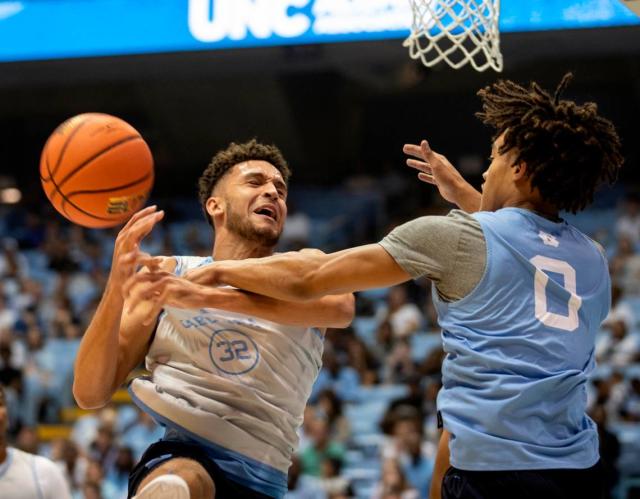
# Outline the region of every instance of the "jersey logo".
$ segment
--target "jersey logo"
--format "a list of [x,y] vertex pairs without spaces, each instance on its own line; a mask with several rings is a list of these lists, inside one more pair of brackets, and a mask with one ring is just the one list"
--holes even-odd
[[541,230],[540,231],[538,235],[546,246],[558,247],[559,245],[559,241],[553,236]]
[[254,369],[258,363],[259,359],[259,353],[257,345],[250,336],[242,332],[231,329],[222,329],[214,332],[211,337],[209,345],[209,354],[212,362],[217,369],[226,374],[233,375],[238,375],[245,374]]

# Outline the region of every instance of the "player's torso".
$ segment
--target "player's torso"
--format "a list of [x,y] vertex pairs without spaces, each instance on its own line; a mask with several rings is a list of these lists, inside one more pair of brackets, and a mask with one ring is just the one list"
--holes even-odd
[[[323,348],[323,333],[317,329],[286,326],[248,316],[215,309],[190,310],[166,308],[159,321],[146,361],[147,367],[152,373],[151,379],[135,381],[132,385],[134,395],[145,399],[143,403],[180,426],[220,446],[259,460],[280,469],[288,467],[289,455],[297,445],[297,429],[301,423],[305,405],[320,368]],[[211,260],[191,257],[178,257],[177,274]]]
[[[552,222],[525,210],[504,209],[497,212],[477,214],[487,245],[487,262],[485,274],[473,292],[458,302],[446,303],[436,299],[447,357],[443,366],[444,389],[439,399],[439,405],[450,419],[459,423],[458,431],[473,439],[481,432],[484,446],[483,454],[492,452],[491,446],[495,444],[493,458],[500,460],[502,442],[513,440],[516,444],[503,456],[504,466],[529,467],[562,467],[564,458],[571,460],[572,453],[587,461],[593,446],[594,434],[592,426],[584,413],[586,398],[585,377],[592,368],[595,335],[609,308],[610,283],[606,261],[592,241],[568,224]],[[472,411],[476,425],[461,423],[468,415]],[[472,457],[467,451],[464,460]],[[559,452],[548,451],[559,447]]]

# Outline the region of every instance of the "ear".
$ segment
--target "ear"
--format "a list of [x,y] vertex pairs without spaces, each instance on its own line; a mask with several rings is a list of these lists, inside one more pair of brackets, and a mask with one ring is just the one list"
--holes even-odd
[[205,205],[207,213],[211,216],[213,220],[225,213],[225,206],[222,197],[214,196],[210,196]]
[[513,168],[513,172],[514,180],[517,182],[526,179],[527,167],[526,163],[524,161],[520,161],[522,162],[516,164],[511,168]]

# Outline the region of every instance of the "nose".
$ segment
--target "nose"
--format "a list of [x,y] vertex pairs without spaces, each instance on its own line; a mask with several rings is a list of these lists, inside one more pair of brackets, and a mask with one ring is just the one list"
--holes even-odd
[[263,191],[263,194],[270,198],[271,199],[277,199],[278,197],[278,192],[276,187],[274,183],[272,182],[267,182]]

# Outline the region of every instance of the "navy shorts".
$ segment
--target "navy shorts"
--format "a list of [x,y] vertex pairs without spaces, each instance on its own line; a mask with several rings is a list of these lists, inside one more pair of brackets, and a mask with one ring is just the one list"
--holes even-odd
[[587,469],[559,469],[504,471],[471,471],[461,470],[451,467],[444,476],[442,486],[442,499],[581,499],[602,499],[606,497],[603,465],[599,462],[594,466]]
[[139,485],[142,481],[151,471],[172,458],[187,458],[196,461],[206,469],[215,484],[216,494],[216,499],[274,499],[269,496],[260,493],[244,486],[230,479],[226,473],[215,464],[197,443],[162,440],[151,445],[143,455],[139,462],[129,475],[128,497],[132,498],[137,491]]

